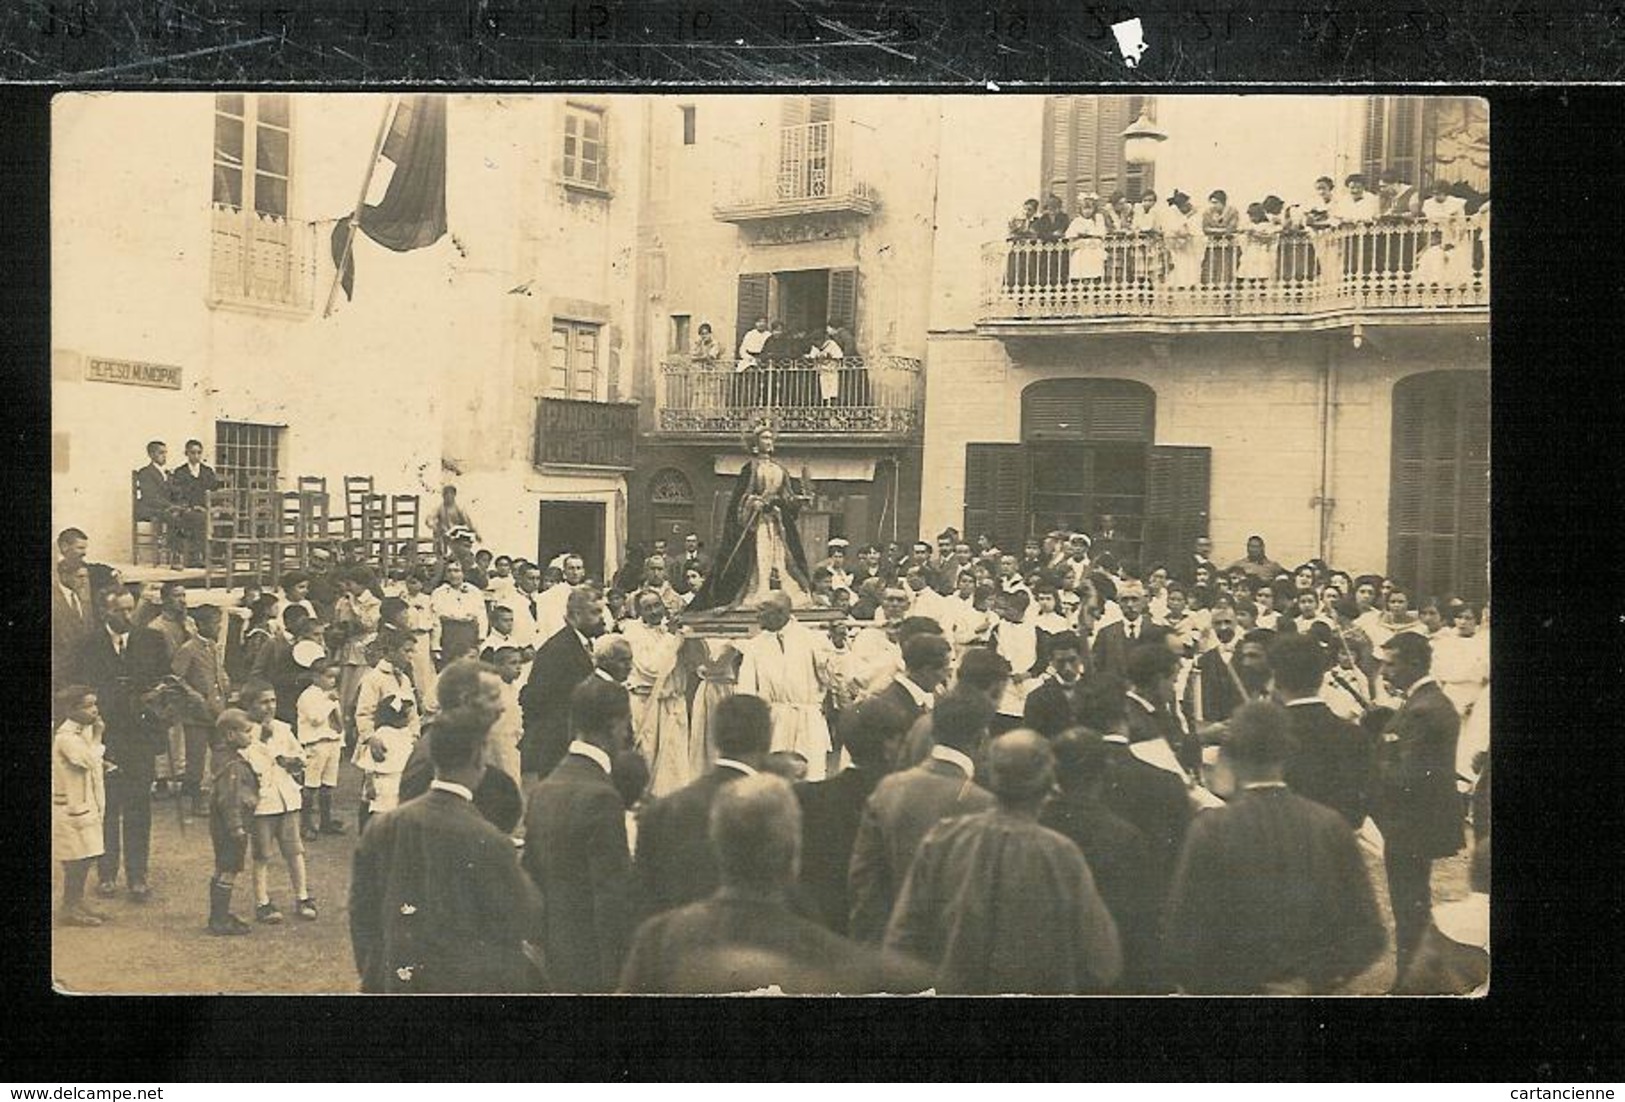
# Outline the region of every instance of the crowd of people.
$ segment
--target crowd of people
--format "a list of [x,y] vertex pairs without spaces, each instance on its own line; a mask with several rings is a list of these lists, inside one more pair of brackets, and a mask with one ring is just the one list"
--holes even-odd
[[[234,597],[233,607],[192,606],[179,582],[144,590],[89,562],[85,532],[62,532],[53,601],[53,665],[59,714],[53,746],[54,843],[64,874],[63,923],[97,927],[109,917],[86,898],[93,868],[98,896],[147,900],[152,799],[174,788],[186,814],[207,818],[215,854],[207,929],[226,937],[285,920],[270,888],[280,856],[296,918],[319,918],[303,848],[349,832],[335,801],[342,769],[362,774],[348,921],[363,991],[794,992],[1330,992],[1371,966],[1389,942],[1357,839],[1382,845],[1401,990],[1469,990],[1487,964],[1476,922],[1432,913],[1431,862],[1461,851],[1471,821],[1475,893],[1459,909],[1479,916],[1488,873],[1488,608],[1312,560],[1287,570],[1252,536],[1242,557],[1221,567],[1204,537],[1178,562],[1134,564],[1083,532],[1052,532],[1011,552],[952,530],[905,548],[830,540],[804,603],[776,591],[752,602],[750,636],[695,629],[712,560],[697,535],[631,555],[613,578],[596,580],[576,553],[541,564],[476,548],[471,526],[451,524],[436,567],[378,572],[355,546]],[[251,865],[254,923],[232,913],[235,877]]]
[[1488,212],[1488,197],[1438,179],[1424,191],[1385,171],[1373,190],[1364,173],[1347,174],[1341,189],[1327,175],[1316,179],[1312,195],[1296,202],[1271,194],[1243,204],[1233,202],[1225,190],[1212,190],[1200,208],[1186,192],[1176,189],[1164,200],[1148,188],[1132,199],[1120,191],[1104,198],[1095,192],[1081,192],[1071,213],[1058,195],[1028,200],[1009,224],[1010,251],[1005,280],[1007,288],[1056,287],[1085,282],[1152,283],[1176,288],[1315,279],[1326,260],[1316,249],[1317,235],[1330,228],[1363,226],[1408,231],[1393,236],[1377,233],[1345,250],[1341,261],[1345,274],[1368,274],[1374,270],[1404,272],[1415,282],[1445,286],[1467,282],[1488,264],[1480,251],[1488,246],[1476,229]]

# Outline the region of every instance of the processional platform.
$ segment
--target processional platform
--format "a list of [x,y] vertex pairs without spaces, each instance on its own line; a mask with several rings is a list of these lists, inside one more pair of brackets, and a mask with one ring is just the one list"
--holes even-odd
[[[708,610],[700,612],[683,612],[680,617],[681,622],[693,635],[705,638],[737,639],[749,636],[758,629],[758,614],[754,609],[742,608],[735,610]],[[792,619],[809,628],[822,631],[833,624],[846,621],[849,615],[839,608],[816,608],[792,609]]]

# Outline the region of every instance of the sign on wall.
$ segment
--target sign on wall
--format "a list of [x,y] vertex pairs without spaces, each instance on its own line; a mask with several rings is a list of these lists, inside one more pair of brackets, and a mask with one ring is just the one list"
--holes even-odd
[[540,402],[534,456],[535,465],[572,465],[632,469],[636,431],[636,404],[612,403],[545,398]]
[[91,381],[179,390],[182,385],[182,368],[177,366],[90,357],[86,360],[85,379]]

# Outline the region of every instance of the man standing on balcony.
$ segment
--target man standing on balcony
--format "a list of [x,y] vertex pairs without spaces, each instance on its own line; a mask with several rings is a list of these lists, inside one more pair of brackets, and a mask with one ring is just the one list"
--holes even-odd
[[753,328],[747,330],[740,341],[735,371],[738,377],[733,388],[733,402],[735,406],[746,406],[758,404],[763,397],[760,373],[765,365],[761,363],[770,335],[768,318],[764,315],[756,318]]
[[208,494],[221,486],[215,470],[202,462],[203,446],[201,441],[193,439],[185,443],[186,462],[170,473],[171,494],[178,512],[175,519],[176,542],[185,556],[186,565],[195,567],[203,564],[205,523]]

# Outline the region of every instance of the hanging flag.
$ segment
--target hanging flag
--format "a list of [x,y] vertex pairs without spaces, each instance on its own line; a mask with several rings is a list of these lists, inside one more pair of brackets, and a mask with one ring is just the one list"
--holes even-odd
[[375,204],[361,203],[355,216],[341,220],[334,228],[331,245],[338,281],[348,299],[352,297],[354,277],[353,236],[357,229],[375,242],[393,251],[404,252],[434,244],[447,232],[445,186],[446,164],[446,102],[444,96],[426,94],[403,97],[395,112],[392,125],[369,169],[363,199],[382,160],[391,171],[382,198]]

